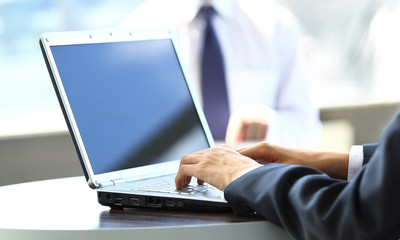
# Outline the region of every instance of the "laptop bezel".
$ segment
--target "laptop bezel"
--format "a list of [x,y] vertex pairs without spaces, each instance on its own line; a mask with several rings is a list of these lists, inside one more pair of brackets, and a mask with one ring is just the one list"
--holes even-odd
[[178,169],[180,159],[173,160],[169,162],[148,165],[139,167],[99,174],[94,174],[93,170],[70,105],[60,76],[54,59],[51,50],[52,46],[104,43],[164,39],[170,40],[174,49],[190,94],[208,143],[209,147],[215,146],[215,144],[204,114],[191,82],[188,78],[187,70],[182,61],[177,47],[174,35],[170,30],[164,29],[139,30],[137,29],[100,29],[98,30],[59,32],[55,32],[43,33],[40,37],[40,44],[45,57],[47,66],[51,76],[55,90],[71,135],[73,139],[88,185],[93,189],[114,185],[118,181],[122,179],[123,182],[138,180],[146,178],[175,173]]

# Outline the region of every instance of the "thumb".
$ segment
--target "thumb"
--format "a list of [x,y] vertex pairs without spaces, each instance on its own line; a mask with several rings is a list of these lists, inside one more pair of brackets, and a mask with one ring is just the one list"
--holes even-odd
[[266,162],[266,155],[268,148],[269,144],[267,142],[264,142],[260,143],[251,147],[249,147],[242,149],[238,150],[239,153],[254,160],[265,160]]

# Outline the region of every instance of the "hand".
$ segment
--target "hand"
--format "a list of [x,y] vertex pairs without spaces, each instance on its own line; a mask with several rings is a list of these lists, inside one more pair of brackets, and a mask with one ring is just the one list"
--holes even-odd
[[262,142],[254,146],[238,150],[239,153],[245,156],[249,157],[258,162],[262,164],[272,163],[289,164],[307,166],[312,167],[316,160],[314,157],[315,152],[310,150],[291,148],[274,145],[268,142]]
[[267,134],[268,128],[268,123],[266,119],[268,114],[265,113],[270,110],[266,110],[264,106],[250,106],[244,110],[238,111],[231,115],[228,125],[226,135],[226,143],[233,145],[246,140],[261,140],[265,139]]
[[265,139],[268,127],[268,125],[263,119],[249,118],[237,118],[232,115],[229,121],[226,136],[226,142],[229,144],[236,144],[243,141],[248,140],[260,140]]
[[267,142],[263,142],[251,147],[239,150],[238,152],[243,155],[251,158],[262,164],[272,163],[289,164],[300,165],[317,169],[325,173],[334,178],[343,179],[347,179],[347,174],[349,155],[348,153],[328,152],[322,152],[302,149],[290,148],[274,145]]
[[179,170],[175,179],[176,188],[179,189],[186,185],[191,181],[191,177],[196,177],[198,180],[198,184],[208,183],[223,191],[228,184],[235,180],[243,174],[262,165],[249,158],[240,154],[232,148],[226,145],[208,149],[186,155],[181,159]]

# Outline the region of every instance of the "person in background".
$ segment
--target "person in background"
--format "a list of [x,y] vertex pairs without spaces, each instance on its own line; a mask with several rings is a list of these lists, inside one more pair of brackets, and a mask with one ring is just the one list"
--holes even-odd
[[266,140],[272,143],[298,147],[315,147],[318,142],[321,128],[318,109],[313,104],[310,94],[310,84],[303,74],[298,60],[297,49],[298,30],[295,19],[288,11],[272,1],[232,0],[205,1],[193,0],[147,0],[123,21],[118,28],[169,28],[175,32],[179,46],[179,52],[187,66],[196,94],[200,99],[214,139],[232,144],[236,144],[246,140]]
[[302,149],[283,147],[264,142],[254,146],[237,151],[226,145],[197,152],[183,157],[175,180],[177,189],[187,185],[192,177],[196,177],[199,184],[206,182],[224,191],[224,197],[237,214],[250,215],[257,214],[282,227],[295,239],[350,239],[354,240],[363,239],[400,239],[400,189],[398,185],[400,181],[400,114],[398,114],[392,123],[386,128],[378,144],[368,144],[360,146],[353,146],[349,153],[327,152],[321,152]]

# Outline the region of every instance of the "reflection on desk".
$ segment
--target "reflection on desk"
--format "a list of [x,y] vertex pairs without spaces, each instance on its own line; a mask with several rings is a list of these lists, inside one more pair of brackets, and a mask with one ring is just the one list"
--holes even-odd
[[147,239],[246,239],[289,239],[288,235],[280,228],[268,222],[258,218],[237,217],[231,212],[198,212],[168,211],[156,209],[134,209],[112,210],[97,203],[96,192],[88,187],[83,177],[68,178],[42,181],[0,187],[0,239],[55,239],[59,240],[66,239],[108,239],[112,238]]

